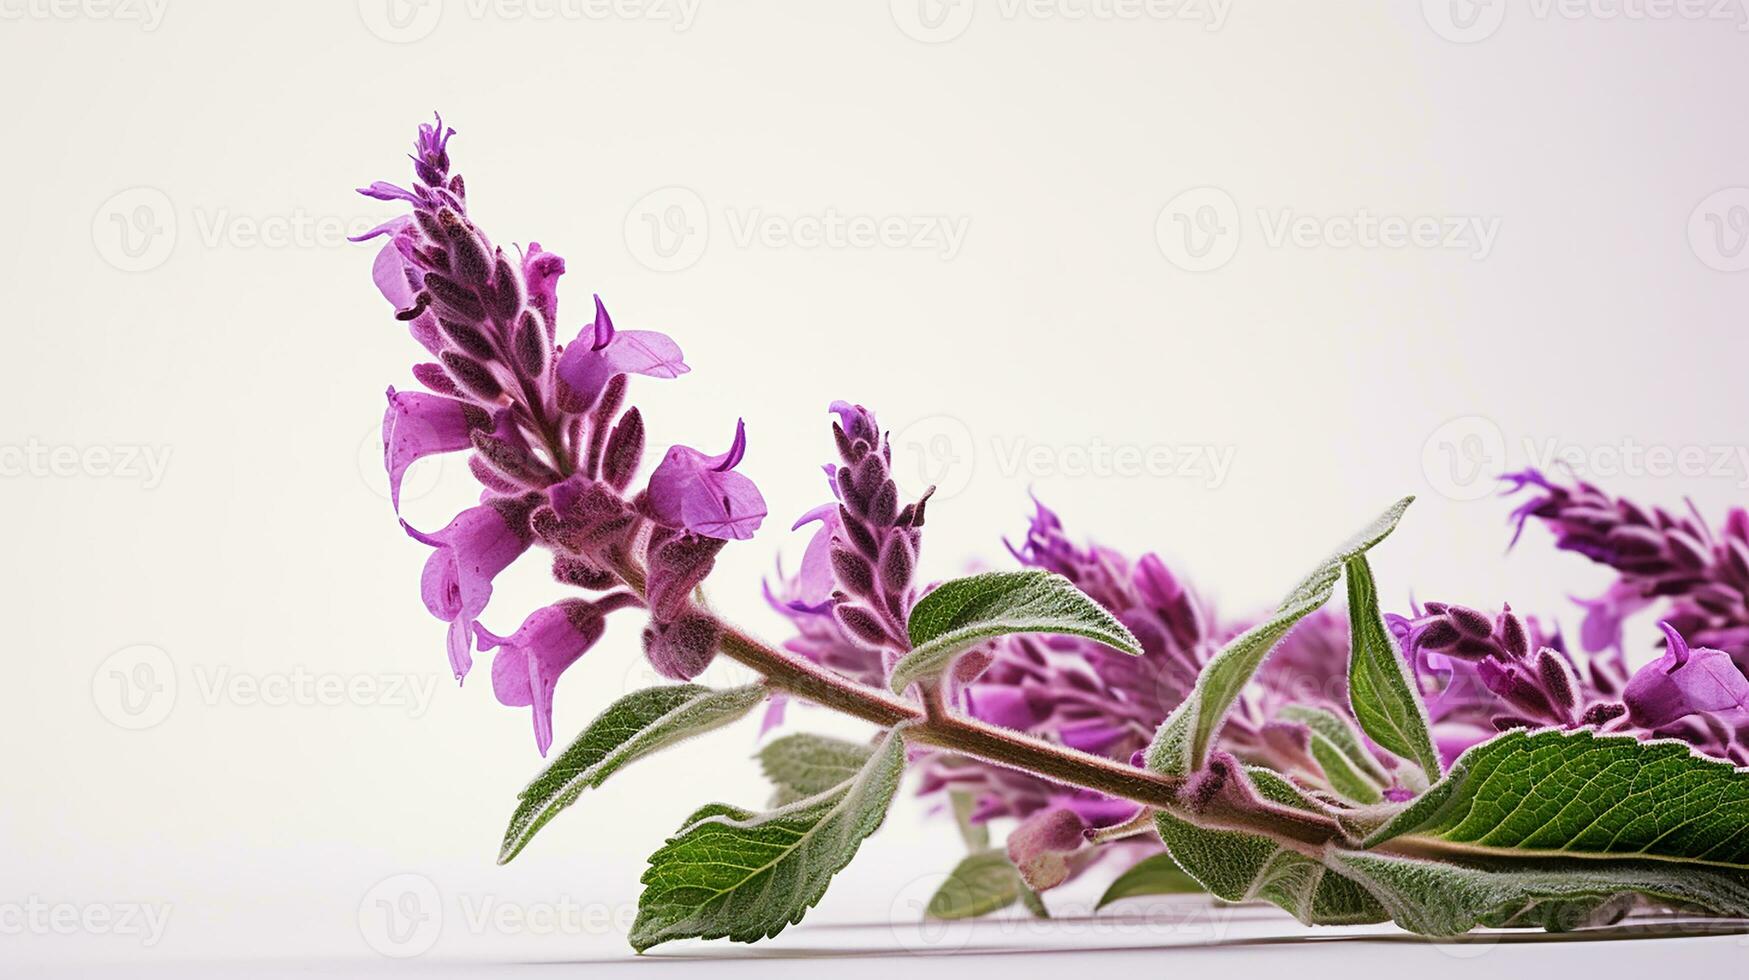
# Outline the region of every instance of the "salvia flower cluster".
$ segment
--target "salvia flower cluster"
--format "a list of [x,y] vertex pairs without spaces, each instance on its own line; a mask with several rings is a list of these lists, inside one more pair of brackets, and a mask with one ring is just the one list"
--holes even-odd
[[[723,548],[761,530],[767,506],[740,468],[750,442],[739,420],[712,451],[677,445],[646,467],[647,420],[631,402],[633,379],[676,379],[690,370],[677,343],[658,331],[618,329],[599,295],[576,316],[557,296],[566,262],[535,243],[505,251],[474,222],[441,119],[418,130],[410,184],[372,183],[361,193],[407,210],[360,238],[382,239],[372,278],[425,355],[410,369],[419,390],[387,390],[383,458],[395,510],[407,468],[434,453],[466,453],[480,500],[434,531],[400,523],[429,552],[418,588],[458,682],[488,652],[495,698],[531,712],[537,751],[549,753],[558,680],[604,637],[612,614],[640,616],[643,654],[664,678],[688,683],[722,654],[756,670],[759,683],[723,691],[681,682],[627,694],[586,727],[521,795],[500,856],[509,861],[556,815],[627,763],[765,707],[766,730],[786,724],[785,704],[803,702],[860,718],[881,729],[867,744],[791,732],[766,739],[759,757],[774,786],[770,811],[708,803],[653,854],[631,939],[637,949],[680,938],[765,939],[800,919],[881,822],[907,769],[921,794],[957,816],[971,852],[929,905],[930,916],[982,915],[1021,901],[1042,913],[1040,893],[1123,859],[1108,898],[1203,889],[1224,900],[1271,900],[1309,924],[1390,921],[1441,936],[1487,925],[1568,928],[1609,920],[1648,904],[1749,918],[1749,769],[1749,602],[1749,513],[1736,508],[1719,527],[1526,471],[1506,478],[1529,497],[1512,517],[1547,525],[1559,546],[1613,568],[1618,581],[1586,606],[1576,646],[1553,624],[1492,598],[1475,605],[1435,600],[1383,612],[1366,553],[1397,526],[1404,499],[1303,580],[1272,613],[1223,614],[1161,557],[1082,542],[1041,502],[1000,570],[934,582],[919,573],[928,496],[903,500],[892,475],[892,445],[869,408],[833,402],[825,495],[791,527],[812,531],[797,567],[763,584],[792,633],[769,645],[721,620],[702,590]],[[551,567],[559,597],[531,613],[492,605],[494,578],[537,548]],[[1657,606],[1665,639],[1662,654],[1636,667],[1622,644],[1622,621]],[[1324,608],[1339,580],[1348,585],[1347,613]],[[1552,803],[1541,784],[1581,787]],[[1552,850],[1588,860],[1551,866]]]

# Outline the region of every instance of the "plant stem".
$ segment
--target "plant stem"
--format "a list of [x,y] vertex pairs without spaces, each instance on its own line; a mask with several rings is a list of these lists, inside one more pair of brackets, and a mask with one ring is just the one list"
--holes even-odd
[[[763,675],[771,687],[888,729],[904,724],[906,740],[948,749],[987,762],[1044,777],[1053,781],[1169,811],[1190,820],[1268,834],[1287,841],[1313,845],[1341,836],[1336,822],[1283,807],[1268,806],[1241,811],[1231,805],[1215,807],[1200,815],[1187,812],[1180,794],[1188,779],[1147,770],[970,718],[937,711],[842,676],[814,662],[773,647],[725,622],[719,652]],[[622,555],[614,570],[626,584],[641,595],[645,589],[645,571],[634,561]]]

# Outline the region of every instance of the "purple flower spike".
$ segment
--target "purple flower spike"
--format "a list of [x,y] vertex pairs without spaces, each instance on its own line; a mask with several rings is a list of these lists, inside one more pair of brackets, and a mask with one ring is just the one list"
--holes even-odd
[[665,334],[653,331],[617,331],[599,296],[595,296],[596,314],[594,322],[583,330],[574,342],[566,347],[558,363],[558,375],[573,391],[582,405],[592,405],[615,374],[634,374],[663,379],[673,379],[689,371],[679,346]]
[[436,549],[426,561],[421,580],[422,599],[433,616],[449,623],[448,652],[453,672],[460,682],[471,667],[472,626],[491,599],[493,578],[526,551],[532,539],[528,527],[529,503],[517,499],[498,498],[462,512],[443,529],[432,534],[422,533],[403,520],[401,525],[411,537]]
[[662,524],[708,537],[745,540],[751,538],[767,513],[765,501],[751,479],[733,471],[744,455],[746,444],[744,420],[738,421],[736,435],[728,452],[710,457],[690,447],[676,446],[670,449],[649,480],[648,505],[653,516]]
[[1691,649],[1681,634],[1670,623],[1659,623],[1667,638],[1667,651],[1660,659],[1640,669],[1628,683],[1623,695],[1630,722],[1648,729],[1660,729],[1698,712],[1729,713],[1738,716],[1737,720],[1749,719],[1749,681],[1725,652],[1703,647]]
[[572,598],[534,611],[509,638],[496,635],[477,623],[472,626],[482,651],[498,649],[492,665],[493,690],[499,702],[509,707],[532,707],[535,738],[541,756],[545,756],[552,742],[553,693],[558,677],[600,639],[606,626],[603,612],[596,604]]
[[452,398],[415,392],[398,392],[391,386],[387,391],[388,405],[383,421],[384,462],[390,479],[391,498],[395,511],[399,511],[399,494],[405,470],[417,459],[434,454],[472,449],[472,433],[477,430],[490,431],[493,427],[492,415],[479,406]]

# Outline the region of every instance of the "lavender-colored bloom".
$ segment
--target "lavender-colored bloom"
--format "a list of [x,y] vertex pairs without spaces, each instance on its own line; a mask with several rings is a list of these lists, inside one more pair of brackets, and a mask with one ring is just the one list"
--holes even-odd
[[1588,612],[1581,639],[1589,651],[1620,646],[1620,621],[1630,614],[1665,599],[1670,606],[1664,618],[1695,643],[1727,651],[1741,667],[1749,665],[1749,511],[1734,507],[1717,534],[1696,514],[1676,515],[1659,508],[1647,509],[1581,481],[1567,487],[1532,469],[1506,475],[1510,493],[1531,490],[1535,495],[1513,511],[1516,541],[1526,522],[1536,517],[1555,534],[1557,547],[1581,554],[1616,570],[1621,578],[1600,598],[1586,602]]
[[573,391],[577,405],[593,405],[611,378],[621,374],[632,374],[672,380],[689,371],[678,345],[666,335],[653,331],[617,331],[600,297],[595,296],[596,317],[563,352],[557,366],[558,376]]
[[552,727],[553,693],[558,677],[600,639],[605,629],[605,613],[635,601],[623,593],[617,593],[598,603],[570,598],[532,612],[509,638],[497,635],[476,622],[473,627],[482,651],[497,649],[492,668],[493,689],[498,701],[508,707],[531,707],[536,743],[541,756],[545,756],[553,740]]
[[449,623],[447,647],[452,669],[459,682],[472,666],[471,630],[491,598],[494,577],[526,551],[532,538],[528,527],[529,501],[496,497],[486,503],[463,511],[447,527],[428,535],[402,520],[402,526],[411,537],[434,548],[425,565],[421,583],[422,599],[432,615]]
[[1668,641],[1666,654],[1637,672],[1627,684],[1623,697],[1631,722],[1649,730],[1664,729],[1680,720],[1701,712],[1728,715],[1734,723],[1749,722],[1749,680],[1725,652],[1702,647],[1691,649],[1680,633],[1670,623],[1660,623]]
[[717,539],[750,539],[767,513],[764,499],[751,480],[733,470],[743,459],[746,448],[745,423],[740,421],[731,448],[721,455],[709,456],[687,446],[673,446],[650,478],[646,506],[655,519],[666,526]]
[[399,511],[399,493],[405,471],[416,460],[428,455],[465,450],[473,447],[472,435],[476,431],[490,431],[494,426],[492,414],[477,405],[454,398],[416,392],[398,392],[391,386],[387,392],[388,405],[383,421],[384,462],[390,478],[391,498],[394,508]]

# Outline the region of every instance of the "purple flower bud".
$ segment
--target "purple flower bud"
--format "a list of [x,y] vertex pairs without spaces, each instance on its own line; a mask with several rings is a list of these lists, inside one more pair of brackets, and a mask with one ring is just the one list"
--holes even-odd
[[1069,878],[1068,856],[1086,846],[1087,823],[1075,810],[1059,806],[1042,810],[1026,819],[1009,834],[1007,841],[1008,856],[1028,886],[1035,891],[1044,891],[1055,887]]
[[554,333],[557,321],[557,303],[556,284],[558,279],[565,271],[564,259],[555,254],[543,251],[539,243],[531,242],[523,256],[522,273],[527,292],[527,304],[540,314],[549,344],[555,339]]
[[832,567],[837,578],[851,593],[864,597],[872,597],[874,593],[874,568],[866,558],[852,551],[841,548],[833,548],[830,555]]
[[866,608],[848,603],[840,603],[833,608],[833,615],[837,622],[853,636],[870,645],[879,646],[890,642],[891,638],[877,616]]
[[502,386],[485,365],[452,350],[442,350],[439,357],[451,378],[463,389],[482,402],[495,402],[503,393]]
[[916,558],[910,538],[901,528],[893,528],[888,534],[886,543],[882,549],[879,566],[881,587],[888,596],[901,596],[909,589],[914,571]]
[[577,475],[552,486],[548,491],[549,505],[537,508],[531,518],[532,531],[551,547],[575,556],[584,557],[599,565],[606,564],[614,551],[623,546],[636,525],[636,516],[626,502],[602,485]]
[[538,313],[526,309],[517,317],[512,346],[518,367],[525,376],[531,378],[542,378],[545,373],[549,351],[549,344],[544,326]]
[[623,491],[630,483],[642,459],[645,441],[644,425],[639,410],[633,407],[623,415],[606,442],[602,466],[603,479],[616,490]]
[[725,545],[723,539],[701,536],[665,527],[653,531],[646,545],[647,597],[651,609],[656,618],[664,620],[672,619],[698,585],[706,578],[713,567],[715,558]]
[[643,646],[645,654],[658,673],[673,680],[687,681],[702,673],[714,657],[722,632],[721,625],[714,617],[695,613],[682,615],[671,621],[652,620],[643,633]]
[[433,392],[448,396],[460,395],[460,390],[445,372],[441,364],[424,362],[413,364],[412,372],[416,380]]
[[1535,666],[1544,693],[1557,714],[1569,720],[1577,703],[1576,694],[1576,682],[1564,659],[1554,651],[1545,647],[1538,653]]
[[472,434],[472,443],[481,458],[495,473],[525,489],[540,489],[559,482],[561,477],[537,457],[521,440],[519,436],[512,439],[501,438],[485,431],[476,430]]

